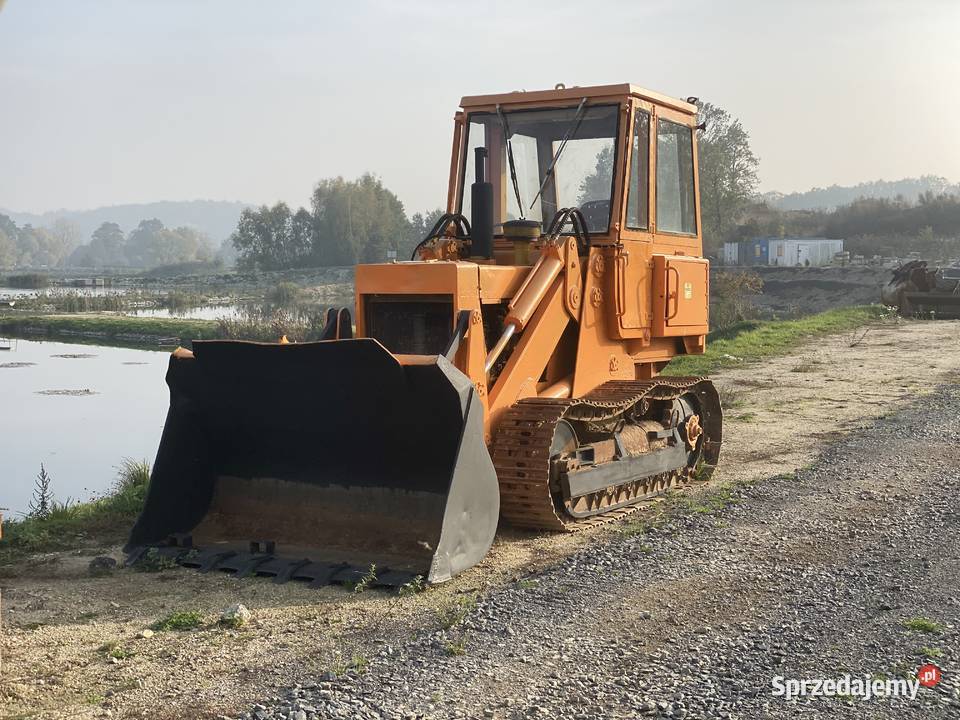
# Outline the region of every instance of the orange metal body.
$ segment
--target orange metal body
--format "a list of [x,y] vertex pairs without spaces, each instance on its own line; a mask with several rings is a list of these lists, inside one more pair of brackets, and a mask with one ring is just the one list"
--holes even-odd
[[[646,379],[655,376],[672,357],[682,353],[703,353],[708,325],[709,264],[702,256],[694,105],[626,84],[462,98],[463,111],[456,114],[448,196],[448,212],[458,212],[466,150],[465,126],[470,113],[517,109],[575,107],[585,96],[589,103],[618,104],[620,115],[609,228],[605,234],[591,233],[588,253],[579,254],[575,240],[562,235],[556,243],[534,242],[531,251],[532,266],[515,264],[514,245],[500,237],[495,240],[493,261],[437,260],[361,265],[356,268],[357,335],[366,337],[365,302],[372,295],[442,295],[453,298],[454,319],[464,310],[472,311],[470,326],[456,354],[455,365],[472,380],[484,405],[486,434],[489,439],[502,412],[520,399],[532,397],[579,397],[610,380]],[[693,173],[696,232],[684,234],[662,232],[657,228],[657,123],[663,120],[691,128],[693,139]],[[650,118],[647,177],[647,230],[627,228],[627,201],[634,121]],[[504,365],[488,375],[483,364],[497,337],[484,337],[484,307],[493,305],[505,306],[504,321],[516,325],[516,334]],[[498,178],[502,195],[508,186],[507,169],[491,154],[491,175]],[[495,206],[500,213],[507,203],[494,199]]]

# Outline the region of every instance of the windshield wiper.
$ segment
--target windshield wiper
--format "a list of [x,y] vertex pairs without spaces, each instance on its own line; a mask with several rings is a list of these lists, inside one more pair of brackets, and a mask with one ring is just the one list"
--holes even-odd
[[509,169],[521,219],[525,219],[525,215],[523,208],[512,149],[512,144],[507,123],[506,117],[499,104],[495,107],[497,112],[506,144]]
[[587,98],[583,97],[578,107],[574,118],[563,138],[544,175],[544,178],[540,186],[538,191],[531,204],[530,209],[532,209],[552,176],[558,161],[568,141],[571,137],[578,129],[583,119],[585,113]]

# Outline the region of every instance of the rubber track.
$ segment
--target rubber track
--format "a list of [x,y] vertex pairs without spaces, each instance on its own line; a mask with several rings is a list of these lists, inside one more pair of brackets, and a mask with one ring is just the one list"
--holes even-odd
[[501,419],[491,452],[500,487],[501,516],[515,526],[560,531],[577,531],[612,521],[633,513],[641,501],[658,494],[678,480],[679,473],[668,473],[670,477],[656,476],[649,478],[630,505],[585,518],[574,518],[557,506],[550,488],[550,449],[557,424],[561,419],[599,421],[615,417],[645,398],[653,400],[672,400],[707,379],[700,377],[661,377],[645,381],[611,381],[600,386],[583,398],[571,399],[530,398],[518,402],[507,411]]

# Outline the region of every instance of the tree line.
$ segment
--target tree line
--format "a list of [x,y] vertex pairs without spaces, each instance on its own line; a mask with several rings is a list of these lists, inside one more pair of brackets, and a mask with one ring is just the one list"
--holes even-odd
[[863,198],[882,198],[895,199],[899,197],[915,200],[923,194],[929,192],[936,196],[944,194],[951,195],[960,195],[960,183],[952,183],[945,177],[932,175],[923,176],[892,181],[879,180],[864,182],[850,186],[833,185],[825,188],[815,187],[808,191],[786,194],[774,192],[764,193],[762,197],[769,205],[782,210],[795,210],[814,209],[831,210],[854,202]]
[[125,234],[117,223],[104,222],[93,232],[88,244],[81,244],[80,233],[74,224],[65,220],[58,220],[49,228],[27,225],[19,226],[7,216],[0,214],[0,267],[60,267],[69,266],[99,268],[154,268],[160,266],[210,260],[216,255],[210,239],[204,234],[190,227],[167,228],[159,219],[142,220],[135,229]]
[[314,187],[309,208],[292,209],[285,203],[244,209],[231,240],[238,253],[238,266],[271,270],[295,267],[340,266],[384,261],[390,258],[406,259],[443,211],[439,209],[426,214],[417,213],[408,219],[401,201],[373,174],[366,174],[352,182],[341,177],[322,180]]
[[65,221],[57,221],[49,228],[26,225],[19,227],[8,216],[0,214],[0,267],[9,268],[18,266],[31,267],[54,267],[62,265],[79,243],[79,234],[75,226]]
[[733,240],[777,236],[815,236],[841,238],[845,240],[845,249],[861,255],[905,256],[911,252],[918,252],[929,259],[942,260],[960,257],[960,195],[925,191],[915,202],[904,198],[862,198],[833,210],[779,210],[764,202],[756,202],[743,209],[739,222],[730,233],[728,239]]

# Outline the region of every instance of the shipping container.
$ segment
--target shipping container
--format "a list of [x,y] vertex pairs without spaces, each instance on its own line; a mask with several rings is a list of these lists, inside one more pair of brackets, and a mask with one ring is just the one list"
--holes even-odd
[[739,265],[739,253],[740,243],[736,242],[725,242],[724,244],[722,256],[724,265]]
[[743,242],[741,246],[744,251],[742,255],[742,264],[747,265],[768,265],[768,238],[757,238],[752,240]]
[[843,239],[815,238],[784,238],[769,241],[769,264],[780,266],[826,266],[832,264],[836,254],[843,251]]

